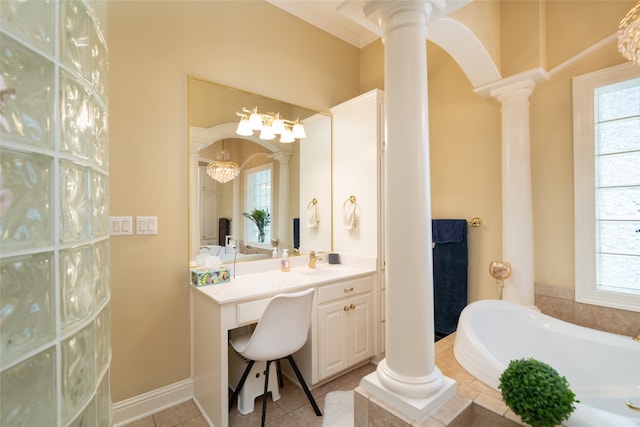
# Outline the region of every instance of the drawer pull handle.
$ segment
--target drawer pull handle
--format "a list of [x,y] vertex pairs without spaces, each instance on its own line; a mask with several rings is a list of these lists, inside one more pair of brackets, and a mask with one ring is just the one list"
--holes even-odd
[[344,306],[343,310],[345,311],[349,311],[350,307],[349,309],[349,306]]
[[346,293],[355,291],[354,290],[354,287],[349,287],[351,288],[344,288],[344,292]]
[[351,309],[355,309],[357,307],[353,304],[351,304],[349,308]]

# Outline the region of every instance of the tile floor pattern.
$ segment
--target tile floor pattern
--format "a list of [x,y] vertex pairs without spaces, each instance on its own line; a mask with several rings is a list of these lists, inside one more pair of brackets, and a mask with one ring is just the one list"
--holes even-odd
[[[297,386],[285,377],[284,386],[280,391],[281,397],[277,402],[273,402],[270,397],[267,405],[266,426],[279,427],[322,427],[322,417],[316,416],[302,389]],[[192,399],[188,401],[126,425],[126,427],[209,427]],[[361,378],[374,371],[376,366],[370,363],[358,368],[330,382],[316,388],[311,391],[320,409],[324,412],[324,399],[326,394],[332,391],[345,390],[352,390],[359,385]],[[254,413],[242,416],[235,407],[229,414],[229,427],[251,427],[260,425],[262,402],[262,397],[257,397],[255,403]]]

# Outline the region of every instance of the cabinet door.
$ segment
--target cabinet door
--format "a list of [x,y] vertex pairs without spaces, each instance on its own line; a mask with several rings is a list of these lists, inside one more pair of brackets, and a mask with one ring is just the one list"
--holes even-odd
[[373,320],[373,300],[371,292],[360,296],[353,297],[349,299],[348,323],[349,323],[348,329],[349,333],[348,338],[348,348],[349,352],[348,356],[349,366],[367,359],[373,356],[373,331],[374,327]]
[[318,380],[322,379],[338,373],[348,367],[348,352],[347,348],[349,304],[346,299],[332,303],[324,304],[318,307]]

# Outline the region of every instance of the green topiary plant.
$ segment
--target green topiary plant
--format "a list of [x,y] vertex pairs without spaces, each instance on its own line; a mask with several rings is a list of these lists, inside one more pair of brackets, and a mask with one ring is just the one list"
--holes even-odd
[[265,209],[259,209],[255,208],[251,213],[244,212],[242,215],[254,222],[258,229],[258,242],[264,242],[265,236],[265,227],[269,225],[271,220],[270,213]]
[[532,358],[527,359],[512,360],[499,379],[499,388],[502,393],[503,399],[512,411],[521,417],[522,421],[534,427],[553,427],[568,419],[570,415],[575,409],[574,403],[578,402],[570,388],[567,379],[550,366]]

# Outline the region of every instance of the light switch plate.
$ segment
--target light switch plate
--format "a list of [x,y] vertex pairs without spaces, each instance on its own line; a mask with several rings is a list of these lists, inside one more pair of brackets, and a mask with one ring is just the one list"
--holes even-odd
[[132,216],[109,216],[109,232],[111,236],[131,235],[133,234],[132,223]]
[[136,233],[139,235],[151,235],[158,234],[157,227],[157,216],[137,216],[136,219]]

